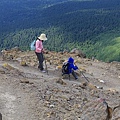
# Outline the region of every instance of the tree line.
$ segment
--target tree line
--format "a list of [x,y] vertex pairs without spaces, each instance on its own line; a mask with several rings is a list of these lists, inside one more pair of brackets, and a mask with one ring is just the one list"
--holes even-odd
[[[28,4],[22,4],[22,5],[17,8],[14,4],[13,9],[8,10],[8,6],[5,7],[7,7],[7,11],[6,13],[3,9],[1,13],[0,28],[0,49],[5,49],[5,48],[9,49],[15,46],[19,47],[23,50],[29,50],[30,48],[30,43],[38,36],[43,32],[47,34],[49,40],[44,43],[47,49],[52,50],[58,51],[62,51],[65,49],[70,50],[76,47],[83,50],[87,55],[88,57],[95,56],[100,59],[105,60],[106,56],[111,59],[107,61],[115,60],[119,60],[119,50],[117,51],[118,47],[113,46],[115,47],[112,49],[116,49],[117,52],[112,52],[116,54],[115,57],[113,54],[113,59],[109,57],[108,48],[110,52],[111,47],[106,48],[104,44],[104,40],[108,42],[106,42],[106,46],[109,46],[109,42],[111,41],[119,36],[118,32],[120,27],[120,8],[118,7],[120,3],[120,1],[116,0],[108,0],[97,0],[95,1],[86,1],[82,2],[78,1],[70,1],[54,5],[49,7],[48,4],[44,3],[45,7],[41,7],[40,9],[41,3],[40,6],[36,2],[32,7],[32,2]],[[97,53],[96,50],[97,46],[104,49],[98,49]],[[104,52],[105,56],[103,58],[101,51]],[[111,40],[110,36],[114,36]],[[101,44],[102,46],[98,45]],[[24,7],[20,7],[23,6],[24,5]],[[104,38],[102,36],[103,34]],[[4,15],[2,14],[5,13]]]

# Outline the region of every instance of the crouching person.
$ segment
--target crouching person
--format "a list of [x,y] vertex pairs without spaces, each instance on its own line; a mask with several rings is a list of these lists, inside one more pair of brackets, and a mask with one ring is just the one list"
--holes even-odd
[[68,74],[69,76],[69,80],[70,78],[70,74],[72,74],[73,75],[75,79],[79,79],[78,78],[75,72],[73,71],[78,69],[79,68],[75,65],[74,64],[74,60],[71,56],[66,63],[65,62],[62,68],[62,77],[64,74]]

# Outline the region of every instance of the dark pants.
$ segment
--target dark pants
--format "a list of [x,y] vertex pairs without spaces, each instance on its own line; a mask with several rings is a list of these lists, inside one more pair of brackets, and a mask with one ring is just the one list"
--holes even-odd
[[[75,79],[79,79],[78,78],[75,72],[74,71],[73,69],[71,74],[74,76]],[[68,74],[69,76],[69,80],[70,78],[70,72],[69,74],[67,73],[62,73],[62,77],[64,74]]]
[[72,70],[72,74],[76,80],[78,78],[75,72],[73,71],[75,70]]
[[39,53],[35,52],[37,56],[39,63],[38,69],[39,67],[41,71],[42,70],[45,68],[43,68],[43,64],[44,58],[43,53]]

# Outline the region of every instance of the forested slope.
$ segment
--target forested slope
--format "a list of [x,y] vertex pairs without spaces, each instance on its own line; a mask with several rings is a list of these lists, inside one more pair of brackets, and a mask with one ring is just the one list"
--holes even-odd
[[30,1],[20,1],[22,0],[16,1],[12,0],[9,2],[7,1],[1,2],[1,8],[0,6],[1,11],[0,26],[0,44],[1,42],[0,49],[6,48],[8,49],[15,46],[19,46],[21,49],[25,50],[29,49],[30,42],[36,38],[39,34],[43,32],[47,34],[48,39],[45,43],[45,47],[50,50],[61,51],[65,49],[71,50],[76,47],[83,50],[87,55],[88,58],[94,56],[98,59],[105,61],[113,61],[115,60],[120,61],[120,47],[119,49],[120,41],[119,37],[120,29],[120,0],[96,0],[94,1],[90,0],[86,1],[74,0],[62,0],[64,1],[58,0],[59,1],[52,0],[44,1],[40,0]]

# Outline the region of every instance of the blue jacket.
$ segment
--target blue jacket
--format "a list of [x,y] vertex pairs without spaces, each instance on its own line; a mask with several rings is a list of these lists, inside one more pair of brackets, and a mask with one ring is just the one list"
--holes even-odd
[[69,72],[65,74],[69,74],[72,73],[73,70],[77,70],[78,68],[78,67],[74,65],[74,60],[71,56],[68,60],[69,66],[68,70],[69,68]]

